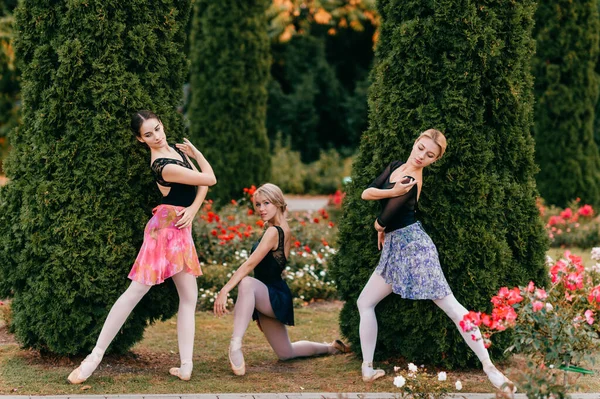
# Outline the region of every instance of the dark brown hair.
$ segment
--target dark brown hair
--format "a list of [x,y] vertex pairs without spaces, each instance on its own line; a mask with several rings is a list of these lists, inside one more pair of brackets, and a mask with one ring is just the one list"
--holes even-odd
[[134,113],[131,118],[130,127],[132,132],[136,138],[141,136],[140,128],[145,121],[151,119],[156,119],[162,123],[161,119],[154,113],[148,110],[141,110]]

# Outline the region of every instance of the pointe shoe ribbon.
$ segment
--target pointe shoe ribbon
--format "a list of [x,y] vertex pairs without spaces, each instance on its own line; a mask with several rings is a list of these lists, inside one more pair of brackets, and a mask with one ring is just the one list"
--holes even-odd
[[245,362],[242,356],[242,361],[241,365],[237,366],[234,363],[231,358],[231,352],[234,351],[241,350],[242,344],[240,339],[231,339],[228,354],[230,365],[233,373],[238,376],[242,376],[245,375]]

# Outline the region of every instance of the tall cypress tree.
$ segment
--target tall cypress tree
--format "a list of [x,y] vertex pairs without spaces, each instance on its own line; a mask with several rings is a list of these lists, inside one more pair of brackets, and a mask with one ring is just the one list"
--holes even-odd
[[191,72],[190,81],[191,95],[189,107],[190,132],[191,140],[206,156],[215,171],[219,184],[210,190],[209,197],[223,203],[240,196],[243,188],[265,182],[270,177],[270,159],[266,125],[267,83],[270,65],[270,52],[265,11],[269,2],[265,0],[232,1],[218,2],[206,0],[196,0],[194,7],[190,45]]
[[[11,137],[12,151],[5,165],[10,182],[0,193],[0,294],[12,294],[13,326],[17,338],[24,346],[61,354],[88,352],[95,342],[110,307],[129,284],[127,274],[142,243],[144,226],[160,196],[149,172],[149,152],[133,138],[128,128],[130,114],[141,107],[151,109],[161,115],[171,140],[181,138],[183,123],[175,108],[179,101],[187,64],[182,49],[185,39],[184,28],[190,13],[190,0],[177,0],[149,3],[144,0],[92,0],[84,2],[63,2],[21,0],[16,12],[16,50],[22,66],[23,128]],[[113,352],[126,350],[139,340],[147,323],[161,317],[169,317],[176,311],[178,300],[172,284],[153,289],[138,306],[110,348]]]
[[8,150],[7,133],[12,129],[18,125],[18,97],[20,90],[17,71],[12,42],[13,38],[13,19],[12,14],[16,4],[16,0],[0,1],[0,174],[3,174],[2,161]]
[[[433,3],[421,0],[380,0],[378,4],[382,22],[369,98],[370,128],[363,135],[344,207],[344,215],[340,224],[340,249],[334,260],[332,271],[345,304],[340,317],[342,333],[358,348],[359,316],[356,301],[379,259],[373,222],[378,212],[375,201],[361,201],[360,194],[391,160],[406,159],[419,132],[429,128],[441,129],[448,137],[448,149],[443,158],[424,172],[425,181],[419,203],[418,217],[438,248],[442,267],[455,296],[466,308],[490,311],[490,297],[501,287],[527,283],[531,278],[540,284],[546,281],[543,261],[547,242],[536,205],[534,146],[530,133],[532,118],[532,84],[530,64],[534,46],[531,35],[535,2],[528,0],[517,2],[491,1],[483,5],[474,1],[446,1]],[[407,360],[440,364],[450,367],[473,364],[475,359],[450,319],[430,301],[410,301],[391,294],[377,308],[379,327],[377,356],[404,356]],[[502,341],[492,347],[501,350]]]
[[600,155],[594,137],[594,117],[599,88],[598,77],[595,71],[599,53],[598,43],[600,26],[597,0],[543,0],[538,3],[534,36],[537,42],[537,51],[533,64],[536,98],[534,136],[536,143],[536,158],[541,170],[537,177],[540,194],[550,204],[565,206],[573,199],[580,197],[584,203],[600,205]]

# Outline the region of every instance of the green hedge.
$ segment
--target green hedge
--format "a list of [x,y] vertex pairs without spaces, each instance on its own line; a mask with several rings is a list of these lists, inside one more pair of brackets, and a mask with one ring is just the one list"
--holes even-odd
[[599,34],[600,26],[597,0],[548,0],[540,2],[536,14],[535,36],[537,45],[537,52],[533,62],[535,81],[535,118],[534,135],[536,142],[536,158],[541,170],[537,177],[540,192],[546,203],[564,207],[577,197],[586,203],[600,206],[600,157],[597,144],[594,139],[594,124],[596,103],[598,98],[599,82],[596,71],[599,53]]
[[289,146],[281,146],[276,139],[272,159],[272,165],[271,182],[279,186],[285,194],[332,194],[343,188],[343,182],[344,178],[350,175],[352,158],[350,157],[344,159],[334,148],[326,151],[321,151],[318,159],[310,164],[306,164],[302,162],[300,152],[292,150]]
[[270,64],[269,42],[266,19],[267,0],[229,1],[220,2],[205,0],[196,0],[190,39],[191,72],[190,79],[191,96],[188,110],[191,127],[190,136],[212,165],[219,183],[209,191],[209,197],[222,204],[227,203],[241,192],[242,188],[260,184],[268,180],[270,173],[269,145],[265,127],[267,96],[267,82]]
[[[377,5],[383,18],[369,96],[370,128],[363,135],[344,206],[344,216],[340,225],[339,252],[332,263],[332,273],[345,304],[340,317],[341,330],[355,348],[359,348],[357,298],[379,260],[373,223],[378,211],[376,201],[361,201],[360,194],[390,161],[407,157],[419,132],[432,127],[446,132],[449,144],[446,156],[424,172],[424,188],[419,204],[419,218],[437,246],[444,272],[457,299],[467,308],[490,309],[489,299],[501,286],[525,284],[531,279],[543,285],[547,278],[544,269],[544,257],[547,241],[535,202],[536,197],[533,141],[530,134],[533,97],[530,61],[534,47],[531,35],[535,2],[528,0],[517,2],[490,1],[484,4],[471,1],[452,1],[433,3],[421,0],[380,0]],[[391,294],[378,307],[379,334],[376,357],[404,356],[408,361],[441,364],[447,367],[474,365],[476,359],[449,318],[430,301],[408,301]],[[497,356],[503,348],[503,341],[494,346]]]
[[[84,353],[92,348],[111,305],[128,285],[127,275],[142,243],[144,226],[160,197],[149,171],[149,153],[132,136],[129,130],[129,115],[140,108],[149,108],[161,115],[172,140],[181,138],[182,118],[176,112],[187,64],[181,48],[185,40],[184,27],[189,17],[190,0],[177,0],[149,3],[144,0],[92,0],[84,2],[60,2],[22,0],[16,11],[16,49],[22,68],[23,127],[9,139],[13,148],[5,165],[10,182],[0,192],[0,297],[11,295],[14,314],[12,327],[21,345],[59,354]],[[136,309],[109,350],[124,351],[140,339],[148,322],[173,315],[179,302],[173,286],[167,284],[152,290]]]

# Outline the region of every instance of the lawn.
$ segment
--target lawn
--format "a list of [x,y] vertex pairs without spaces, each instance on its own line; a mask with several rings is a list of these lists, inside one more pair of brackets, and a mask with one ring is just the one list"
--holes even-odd
[[[230,372],[227,357],[227,345],[232,326],[232,315],[219,319],[207,312],[198,312],[195,354],[195,368],[191,381],[183,382],[168,374],[168,369],[178,364],[175,319],[159,323],[148,328],[144,340],[134,347],[130,354],[123,356],[107,356],[95,374],[82,386],[71,386],[66,381],[66,377],[81,359],[42,357],[35,351],[22,350],[14,343],[0,341],[0,394],[15,394],[26,395],[79,394],[176,393],[257,392],[393,392],[393,363],[381,364],[389,374],[373,384],[364,384],[360,377],[360,360],[352,354],[285,361],[278,360],[255,325],[250,326],[245,342],[247,373],[245,377],[236,377]],[[289,329],[293,340],[305,339],[319,341],[330,341],[339,336],[337,321],[341,302],[326,302],[296,310],[297,326]],[[454,381],[457,377],[463,382],[464,392],[491,392],[492,388],[480,370],[465,370],[458,372],[449,372],[449,378]],[[581,380],[586,392],[600,392],[600,382],[590,377]],[[503,368],[519,368],[519,359],[514,359]]]
[[[252,323],[246,336],[244,350],[247,367],[246,377],[236,377],[230,371],[227,356],[227,347],[232,328],[232,314],[219,319],[209,312],[198,312],[194,361],[195,367],[191,381],[183,382],[168,374],[168,369],[179,364],[175,319],[157,323],[148,328],[144,338],[129,354],[122,356],[108,355],[93,376],[82,386],[71,386],[66,381],[66,376],[83,358],[42,357],[37,351],[20,349],[0,322],[0,394],[38,395],[73,394],[179,393],[260,392],[392,392],[396,389],[393,384],[393,366],[406,366],[405,362],[375,364],[386,369],[388,375],[373,384],[364,384],[360,374],[360,359],[353,354],[339,355],[287,361],[279,361],[256,326]],[[338,318],[342,302],[321,302],[295,310],[297,326],[288,329],[293,340],[331,341],[339,336]],[[464,392],[493,392],[492,387],[481,370],[449,371],[449,380],[462,380]],[[582,377],[579,381],[584,392],[600,392],[600,352],[595,366],[587,367],[595,370],[596,376]],[[510,376],[522,367],[524,360],[514,357],[506,363],[499,366]],[[586,264],[590,263],[588,251],[572,251],[583,256]],[[565,251],[556,249],[548,252],[555,259]]]

